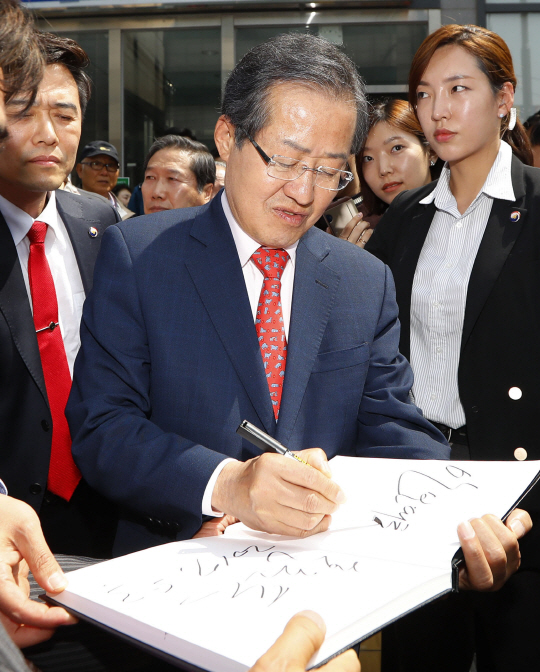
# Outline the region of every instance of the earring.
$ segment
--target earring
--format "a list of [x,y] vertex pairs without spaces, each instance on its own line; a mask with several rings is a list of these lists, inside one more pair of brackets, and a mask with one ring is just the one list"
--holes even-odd
[[508,127],[509,130],[513,130],[515,127],[517,120],[517,111],[515,107],[512,107],[510,111],[510,117]]
[[503,113],[501,113],[498,115],[500,119],[504,118],[505,114]]
[[433,167],[435,165],[436,161],[432,159],[431,161],[430,159],[430,166]]

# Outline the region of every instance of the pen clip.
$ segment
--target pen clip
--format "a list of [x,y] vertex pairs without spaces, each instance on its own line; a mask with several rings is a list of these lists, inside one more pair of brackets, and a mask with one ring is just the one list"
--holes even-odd
[[244,419],[240,424],[236,431],[241,436],[264,452],[275,452],[283,456],[294,459],[303,464],[310,465],[301,458],[291,451],[278,441]]
[[241,436],[264,452],[276,452],[279,454],[284,455],[288,449],[275,439],[264,432],[246,420],[243,420],[240,424],[236,431]]

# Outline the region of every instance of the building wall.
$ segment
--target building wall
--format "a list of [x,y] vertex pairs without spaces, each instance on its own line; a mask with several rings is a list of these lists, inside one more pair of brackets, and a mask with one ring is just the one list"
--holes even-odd
[[[98,7],[100,0],[62,1],[47,0],[39,3],[44,19],[42,24],[46,29],[77,39],[92,57],[91,74],[95,83],[93,98],[84,124],[81,146],[94,139],[108,140],[117,146],[122,160],[122,173],[137,184],[142,178],[141,170],[145,155],[154,138],[172,126],[192,129],[199,140],[213,147],[213,129],[219,113],[220,95],[228,74],[245,51],[269,36],[291,30],[312,32],[341,45],[355,62],[366,81],[368,93],[375,97],[388,96],[406,97],[408,71],[413,54],[426,35],[441,25],[443,20],[453,20],[457,12],[464,16],[473,9],[464,6],[468,0],[383,0],[352,3],[326,3],[322,9],[309,3],[272,2],[272,11],[265,11],[269,3],[250,4],[249,11],[220,12],[219,2],[190,2],[190,13],[177,4],[173,11],[159,11],[157,5],[139,12],[118,6],[114,11]],[[459,7],[442,9],[441,3],[459,3]],[[231,3],[240,10],[247,7],[246,2]],[[204,13],[193,12],[193,6],[206,9]]]

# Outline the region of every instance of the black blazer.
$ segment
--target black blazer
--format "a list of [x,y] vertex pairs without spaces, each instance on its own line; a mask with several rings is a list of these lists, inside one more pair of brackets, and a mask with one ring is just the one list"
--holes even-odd
[[[516,200],[512,202],[495,199],[485,232],[474,263],[468,287],[458,377],[460,399],[465,411],[471,458],[483,460],[514,460],[514,450],[520,446],[527,451],[528,459],[540,459],[539,421],[540,409],[540,170],[524,165],[513,156],[511,177]],[[399,349],[408,359],[410,354],[410,311],[412,286],[417,262],[436,209],[434,204],[422,205],[418,203],[434,189],[435,182],[421,188],[405,192],[396,198],[378,225],[366,248],[390,266],[394,275],[402,329]],[[520,400],[511,400],[508,390],[516,386],[523,392]]]
[[[52,423],[30,305],[17,253],[9,228],[0,212],[0,477],[6,484],[10,495],[27,502],[39,513],[43,513],[51,447]],[[93,198],[56,191],[57,207],[68,232],[76,256],[86,296],[91,289],[94,264],[100,246],[102,234],[108,225],[116,223],[118,218],[113,208]],[[71,500],[76,507],[83,501],[90,505],[88,485],[81,483]],[[92,226],[98,231],[97,237],[91,237],[89,231]],[[66,536],[73,535],[73,530],[62,530]],[[102,509],[102,503],[97,503],[97,514]],[[64,546],[52,550],[64,553]]]

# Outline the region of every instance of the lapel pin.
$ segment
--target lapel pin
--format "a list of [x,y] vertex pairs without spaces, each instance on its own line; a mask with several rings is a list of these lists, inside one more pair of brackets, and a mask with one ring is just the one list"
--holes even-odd
[[517,222],[520,220],[521,214],[519,211],[514,211],[510,214],[510,218],[512,222]]
[[[88,231],[89,236],[92,238],[96,238],[98,235],[98,230],[94,227],[90,227]],[[519,216],[519,213],[518,214]]]

